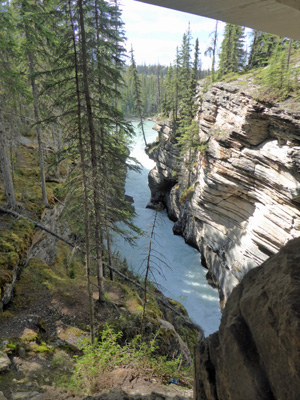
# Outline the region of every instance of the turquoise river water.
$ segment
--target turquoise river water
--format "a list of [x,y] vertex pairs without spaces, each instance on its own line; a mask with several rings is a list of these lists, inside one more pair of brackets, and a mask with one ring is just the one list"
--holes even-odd
[[[167,214],[159,211],[155,230],[154,251],[153,255],[163,260],[153,272],[154,278],[159,288],[165,295],[181,302],[186,308],[192,320],[202,327],[206,336],[218,329],[220,318],[220,312],[218,294],[217,290],[208,285],[205,277],[206,271],[201,265],[201,260],[199,252],[185,243],[183,238],[172,234],[173,222],[169,220]],[[140,133],[137,133],[136,139],[131,151],[131,155],[139,160],[143,167],[141,173],[129,171],[126,183],[126,193],[134,198],[134,204],[137,215],[134,223],[149,234],[138,239],[136,246],[132,247],[120,238],[116,244],[120,254],[127,259],[128,264],[132,266],[133,270],[143,275],[145,268],[144,260],[148,249],[149,239],[155,212],[145,208],[150,199],[150,191],[148,185],[148,173],[156,164],[144,153],[144,142]],[[151,121],[146,121],[145,126],[146,137],[148,143],[154,142],[157,132],[152,129],[155,124]],[[137,122],[133,122],[134,129],[138,132]]]

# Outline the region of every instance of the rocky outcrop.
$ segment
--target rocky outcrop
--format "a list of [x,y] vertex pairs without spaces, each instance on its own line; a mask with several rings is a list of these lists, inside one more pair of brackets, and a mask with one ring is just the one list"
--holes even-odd
[[199,400],[298,400],[300,392],[300,338],[300,255],[299,250],[300,238],[291,241],[276,255],[267,260],[263,265],[248,272],[240,284],[231,293],[224,310],[219,331],[205,339],[196,347],[195,358],[195,386],[194,399]]
[[173,134],[164,122],[157,125],[160,141],[150,149],[150,155],[157,163],[156,168],[150,172],[149,183],[152,195],[151,202],[163,201],[171,219],[175,221],[174,233],[183,235],[186,241],[201,251],[203,265],[207,267],[209,280],[218,287],[224,304],[232,290],[249,270],[259,265],[293,238],[300,236],[300,111],[289,112],[284,105],[268,104],[258,101],[249,93],[235,85],[224,83],[215,83],[206,93],[202,93],[200,87],[198,96],[199,150],[179,157],[179,151]]

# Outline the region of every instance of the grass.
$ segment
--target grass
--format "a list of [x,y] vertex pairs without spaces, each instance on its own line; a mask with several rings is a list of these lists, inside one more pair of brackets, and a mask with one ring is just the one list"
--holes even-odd
[[122,332],[116,332],[108,325],[106,325],[99,340],[92,346],[88,340],[81,341],[80,346],[83,356],[75,356],[75,365],[73,374],[67,386],[76,392],[81,391],[87,394],[92,394],[97,386],[97,382],[104,373],[108,373],[120,368],[124,368],[134,370],[136,376],[144,376],[149,379],[155,378],[162,383],[168,383],[171,378],[177,379],[180,383],[187,383],[191,377],[191,370],[184,368],[180,369],[181,363],[180,357],[170,360],[163,356],[157,354],[158,347],[156,342],[157,336],[153,336],[151,340],[147,343],[143,341],[140,335],[136,335],[131,341],[122,346],[120,343],[122,338]]
[[194,193],[195,187],[196,186],[192,185],[187,188],[187,189],[183,191],[180,197],[180,203],[182,204],[186,202],[191,200]]
[[4,286],[8,283],[10,283],[13,277],[15,268],[24,261],[25,256],[30,245],[34,232],[34,228],[31,223],[24,219],[20,219],[14,221],[11,226],[11,229],[0,232],[0,293],[4,291]]

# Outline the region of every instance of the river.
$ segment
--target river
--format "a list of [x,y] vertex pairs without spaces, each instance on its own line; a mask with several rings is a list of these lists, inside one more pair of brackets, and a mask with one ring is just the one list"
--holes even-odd
[[[157,283],[159,288],[165,295],[181,302],[186,308],[192,320],[201,326],[206,336],[218,329],[220,318],[219,300],[217,291],[207,284],[205,275],[207,271],[202,267],[199,252],[185,243],[182,237],[173,235],[172,229],[173,223],[168,218],[167,213],[163,211],[158,213],[157,223],[155,227],[154,254],[165,261],[154,272],[154,279]],[[134,198],[134,204],[137,215],[134,223],[148,233],[148,237],[140,237],[135,247],[132,247],[120,238],[116,244],[120,254],[127,259],[128,264],[132,266],[134,271],[143,275],[145,267],[143,263],[148,249],[150,234],[154,218],[154,211],[145,208],[150,198],[150,191],[148,185],[148,173],[156,164],[144,153],[144,142],[142,136],[138,133],[130,155],[134,157],[143,165],[141,173],[129,171],[126,182],[126,193]],[[146,139],[148,143],[154,142],[157,132],[152,129],[155,124],[151,121],[146,121],[145,126]],[[134,129],[138,132],[137,122],[133,122]]]

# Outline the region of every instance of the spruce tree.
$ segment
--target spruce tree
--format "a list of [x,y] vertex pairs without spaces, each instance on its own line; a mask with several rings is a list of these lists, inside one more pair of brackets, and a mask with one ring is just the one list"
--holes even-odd
[[206,50],[204,54],[209,56],[212,60],[211,69],[211,82],[213,83],[215,80],[215,74],[216,54],[217,49],[218,29],[218,22],[220,21],[216,21],[215,29],[210,35],[211,39],[211,43],[209,47]]
[[133,89],[135,106],[137,110],[139,119],[139,126],[142,132],[145,145],[146,147],[147,143],[144,128],[143,104],[142,102],[141,95],[141,85],[137,70],[135,61],[134,56],[133,48],[131,48],[131,59],[130,72],[132,77],[133,85]]
[[290,46],[290,42],[285,40],[278,39],[272,56],[269,61],[269,64],[266,70],[266,72],[263,78],[263,82],[265,85],[269,94],[273,98],[281,100],[285,100],[289,93],[292,89],[291,72],[289,66],[287,62],[289,58]]
[[0,108],[0,164],[7,203],[9,208],[15,209],[17,205],[15,194],[8,147],[7,144],[7,130],[8,124],[5,118],[5,112],[9,110],[9,105],[12,92],[16,91],[18,84],[16,69],[13,71],[11,67],[14,63],[16,66],[17,56],[17,51],[15,39],[15,28],[11,11],[11,8],[6,1],[0,1],[0,24],[1,28],[0,45],[0,83],[1,87]]
[[224,38],[221,47],[218,75],[219,78],[231,72],[239,72],[244,65],[245,53],[243,46],[244,34],[244,28],[233,24],[227,23],[225,29]]
[[195,119],[197,108],[195,100],[199,63],[199,41],[196,39],[193,65],[187,87],[186,97],[182,101],[181,118],[179,122],[178,135],[177,141],[181,148],[181,153],[186,155],[186,160],[185,164],[188,171],[188,180],[187,185],[190,186],[191,182],[192,160],[192,154],[199,144],[199,128],[198,123]]
[[44,12],[45,5],[31,0],[20,0],[20,2],[16,1],[15,5],[19,10],[19,30],[24,36],[22,46],[24,54],[24,58],[27,59],[28,77],[30,82],[33,104],[33,108],[38,147],[38,153],[42,194],[42,199],[45,206],[49,206],[46,189],[44,158],[44,147],[40,122],[39,99],[39,88],[37,78],[37,72],[41,72],[38,69],[44,61],[42,59],[37,57],[43,55],[41,48],[47,40],[48,31],[47,26],[48,15]]
[[251,49],[248,62],[247,68],[249,69],[258,67],[262,66],[262,67],[266,66],[269,62],[270,57],[271,57],[276,46],[276,36],[272,34],[260,32],[261,31],[253,31],[252,33],[253,37],[253,41],[251,45]]

